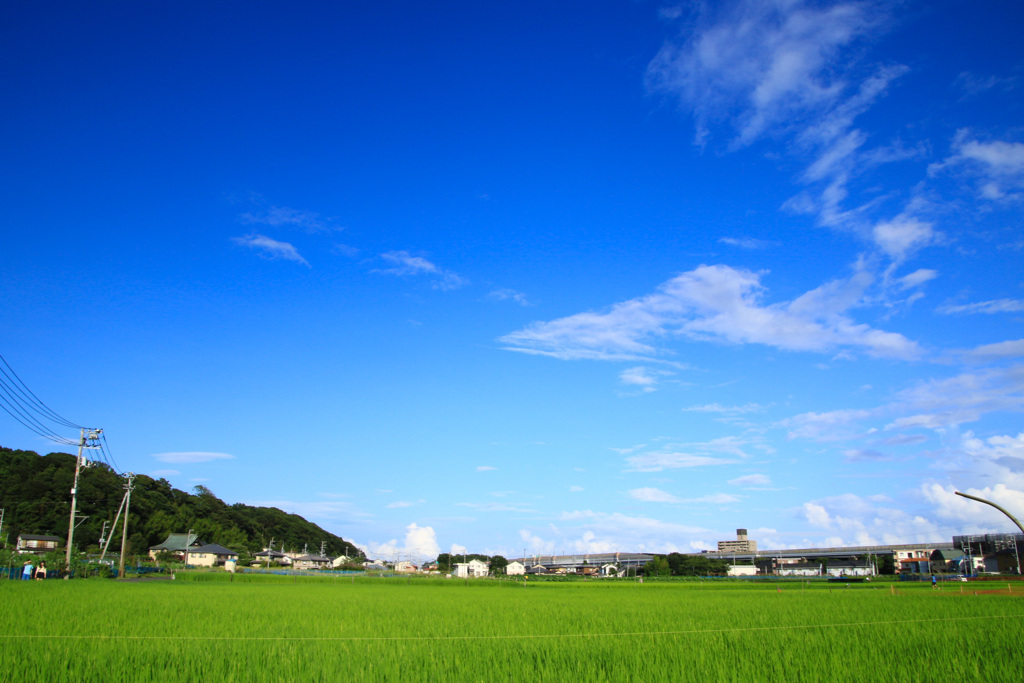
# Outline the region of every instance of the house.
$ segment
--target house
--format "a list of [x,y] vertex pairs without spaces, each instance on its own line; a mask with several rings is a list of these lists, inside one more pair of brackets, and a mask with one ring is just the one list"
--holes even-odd
[[828,563],[826,570],[827,575],[833,577],[847,577],[873,576],[876,574],[874,565],[864,561],[852,560],[833,560]]
[[228,562],[237,562],[239,556],[236,552],[217,544],[209,544],[190,548],[189,547],[188,560],[189,565],[210,567],[223,566]]
[[410,561],[403,560],[395,563],[393,568],[395,572],[410,573],[414,573],[417,571],[417,567]]
[[521,575],[525,574],[526,568],[524,564],[518,561],[509,562],[505,569],[506,575]]
[[[194,534],[177,534],[171,533],[162,543],[149,547],[149,555],[154,561],[159,553],[171,553],[177,556],[183,560],[187,548],[190,554],[193,548],[207,545]],[[191,556],[188,561],[191,563]]]
[[475,559],[465,563],[456,563],[455,566],[454,576],[461,578],[474,577],[486,577],[489,572],[488,563]]
[[282,565],[291,565],[292,559],[282,552],[269,549],[265,549],[259,552],[258,552],[253,555],[254,561],[265,565],[271,562],[276,562]]
[[965,556],[962,550],[956,549],[937,549],[932,552],[930,557],[931,571],[946,571],[953,572],[958,571],[961,562]]
[[43,535],[22,534],[18,536],[16,543],[16,552],[22,553],[44,554],[59,548],[61,543],[61,539],[55,536]]
[[329,569],[331,564],[330,558],[320,555],[306,554],[293,559],[292,564],[293,568],[298,569]]
[[616,577],[621,575],[619,568],[616,564],[607,563],[600,566],[600,576],[609,576]]
[[344,565],[349,563],[358,564],[358,563],[355,559],[345,555],[342,555],[335,558],[331,561],[331,567],[335,569],[339,569]]
[[536,564],[526,569],[526,573],[531,575],[548,574],[548,567],[540,564]]
[[776,570],[776,575],[781,576],[800,576],[809,577],[822,575],[822,565],[819,563],[813,563],[803,562],[799,563],[780,564]]
[[1007,548],[994,553],[984,556],[984,571],[992,573],[1011,574],[1017,574],[1017,553],[1015,548]]
[[748,565],[732,564],[727,566],[727,576],[756,576],[757,572],[757,567],[754,565]]

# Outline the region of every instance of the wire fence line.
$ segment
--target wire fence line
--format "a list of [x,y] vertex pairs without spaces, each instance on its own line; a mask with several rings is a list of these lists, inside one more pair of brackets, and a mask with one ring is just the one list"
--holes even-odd
[[334,642],[415,641],[477,641],[582,638],[647,637],[727,633],[779,631],[861,627],[894,626],[921,623],[932,623],[1008,619],[1024,619],[1024,614],[1010,615],[985,615],[880,621],[797,625],[741,627],[655,631],[548,634],[421,636],[203,636],[181,635],[30,634],[0,634],[0,640],[101,640],[150,641],[156,640],[175,641],[213,641],[306,642],[311,641]]

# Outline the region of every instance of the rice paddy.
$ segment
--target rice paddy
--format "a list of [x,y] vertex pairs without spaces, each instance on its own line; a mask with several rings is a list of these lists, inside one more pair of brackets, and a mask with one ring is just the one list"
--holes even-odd
[[767,584],[732,582],[615,582],[530,583],[413,579],[251,577],[198,574],[186,580],[127,582],[105,580],[0,582],[0,669],[8,680],[89,681],[216,680],[220,681],[361,680],[428,681],[514,681],[525,680],[648,681],[770,679],[808,681],[841,676],[848,680],[905,679],[1016,680],[1024,657],[1024,587],[1007,595],[975,593],[976,586],[881,585]]

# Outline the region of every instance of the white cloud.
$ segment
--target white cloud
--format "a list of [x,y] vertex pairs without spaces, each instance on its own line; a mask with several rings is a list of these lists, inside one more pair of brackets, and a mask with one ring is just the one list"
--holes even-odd
[[[970,499],[955,495],[953,486],[945,486],[935,483],[922,484],[921,493],[934,507],[934,514],[941,519],[960,524],[962,529],[977,529],[984,532],[995,530],[1019,534],[1019,529],[1002,513],[990,506]],[[991,501],[1012,512],[1024,509],[1024,491],[1009,487],[1004,484],[996,484],[990,487],[978,488],[966,488],[963,492]]]
[[683,501],[678,497],[656,488],[639,488],[628,491],[629,496],[634,499],[646,502],[675,503],[679,503]]
[[746,237],[739,238],[729,237],[723,237],[718,240],[720,243],[744,249],[753,250],[764,249],[776,245],[776,242]]
[[630,471],[645,472],[656,472],[661,470],[734,464],[739,461],[724,458],[675,452],[656,452],[631,457],[626,460],[629,466]]
[[825,352],[840,349],[859,349],[873,357],[914,358],[921,354],[917,344],[896,333],[885,332],[853,321],[845,312],[860,302],[873,277],[861,269],[850,278],[832,281],[791,301],[766,305],[762,303],[765,290],[759,273],[722,266],[703,266],[678,276],[660,286],[656,293],[617,304],[603,313],[585,312],[547,322],[538,322],[500,338],[506,349],[567,359],[627,360],[632,359],[662,359],[669,351],[654,344],[677,338],[744,344],[761,344],[791,351]]
[[642,391],[648,393],[656,391],[656,387],[661,377],[667,376],[673,373],[663,370],[657,370],[645,367],[635,367],[624,370],[619,374],[619,378],[622,383],[629,386],[636,386],[640,387]]
[[955,153],[943,161],[929,166],[929,174],[934,175],[945,170],[950,170],[975,178],[978,184],[977,191],[981,198],[989,200],[1016,200],[1024,198],[1024,144],[1013,142],[1000,141],[982,142],[969,138],[970,132],[965,129],[957,132],[952,144]]
[[729,485],[747,487],[767,487],[772,485],[771,477],[763,474],[752,474],[738,477],[728,481]]
[[766,409],[766,407],[755,403],[748,403],[741,406],[725,406],[715,403],[698,406],[693,406],[682,408],[682,412],[701,412],[712,413],[735,414],[742,414],[756,412],[760,412]]
[[821,413],[810,412],[797,415],[781,422],[782,426],[789,428],[788,439],[800,438],[812,439],[819,441],[832,441],[849,438],[858,434],[862,430],[859,423],[875,415],[875,412],[862,409],[838,410]]
[[969,351],[967,355],[972,358],[982,360],[989,360],[1011,358],[1018,358],[1024,356],[1024,339],[1019,339],[983,345]]
[[276,500],[256,500],[247,502],[251,505],[265,507],[275,507],[286,512],[299,515],[311,521],[319,523],[325,521],[351,520],[353,518],[362,518],[371,517],[372,515],[351,502],[343,501],[298,501]]
[[822,539],[825,544],[840,546],[855,546],[920,542],[932,542],[949,536],[938,525],[919,515],[909,514],[903,510],[886,505],[888,499],[876,496],[862,497],[851,493],[804,503],[796,513],[812,526],[832,534]]
[[159,470],[155,470],[150,473],[150,476],[157,478],[163,478],[171,476],[176,476],[181,474],[181,472],[177,470],[169,469],[163,469]]
[[944,314],[991,314],[1020,312],[1024,311],[1024,300],[1020,299],[1009,299],[1008,298],[958,305],[950,304],[944,305],[936,309],[937,312]]
[[386,507],[390,509],[406,508],[422,504],[426,502],[424,499],[421,499],[417,501],[396,501],[388,504]]
[[417,561],[436,558],[440,551],[436,536],[435,530],[430,526],[421,527],[415,523],[411,523],[405,528],[406,532],[404,542],[400,543],[395,539],[381,543],[373,542],[360,546],[370,559],[396,559],[400,557]]
[[255,212],[247,212],[241,215],[242,221],[249,224],[262,224],[274,227],[298,227],[310,232],[318,232],[330,229],[329,222],[317,213],[312,211],[273,206],[267,209]]
[[718,120],[727,119],[738,129],[736,144],[748,144],[774,127],[787,126],[793,121],[821,115],[837,105],[846,84],[835,73],[838,51],[875,27],[881,14],[864,3],[848,2],[818,8],[798,1],[768,2],[745,0],[734,4],[707,6],[720,10],[716,16],[703,15],[697,28],[683,43],[667,43],[647,68],[650,86],[678,96],[683,106],[695,114],[698,142],[707,137],[709,125]]
[[497,470],[497,468],[492,466],[485,466],[481,465],[483,466],[477,466],[476,469],[477,472],[493,471]]
[[922,268],[902,277],[898,281],[901,287],[905,289],[916,287],[938,277],[937,271],[929,269]]
[[668,522],[644,516],[631,516],[620,513],[595,512],[590,510],[564,511],[559,517],[560,524],[551,526],[549,530],[550,538],[546,539],[529,530],[521,530],[520,535],[529,545],[533,554],[566,553],[589,553],[627,551],[666,553],[670,552],[699,550],[708,547],[703,539],[711,534],[707,529]]
[[873,227],[873,239],[879,248],[896,262],[901,262],[918,250],[935,242],[939,237],[934,230],[931,223],[922,221],[905,212],[890,220],[879,222]]
[[576,485],[573,485],[569,487],[569,491],[572,493],[576,493],[583,492],[584,488],[580,486]]
[[536,511],[531,508],[499,503],[490,502],[484,503],[475,503],[461,502],[454,504],[457,506],[470,508],[484,512],[512,512],[531,513]]
[[169,452],[154,454],[150,456],[160,461],[173,464],[192,464],[208,462],[216,460],[234,459],[233,455],[225,453],[213,452]]
[[434,288],[447,291],[459,288],[469,283],[465,279],[453,272],[442,269],[423,257],[415,256],[406,251],[394,251],[381,254],[381,258],[388,262],[392,266],[376,271],[383,273],[399,276],[413,276],[426,275],[432,278]]
[[489,299],[500,301],[512,301],[522,306],[527,306],[531,305],[525,294],[516,290],[508,289],[500,289],[492,291],[488,295]]
[[244,237],[236,237],[231,240],[238,244],[256,250],[262,257],[273,260],[285,260],[300,263],[309,267],[309,263],[303,258],[292,244],[285,242],[281,242],[260,234],[251,234]]
[[451,544],[449,552],[453,555],[461,554],[465,554],[468,552],[466,547],[456,543]]

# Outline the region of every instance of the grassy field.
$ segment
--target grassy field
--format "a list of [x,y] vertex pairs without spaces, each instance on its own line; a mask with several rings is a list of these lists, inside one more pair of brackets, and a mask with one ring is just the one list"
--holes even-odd
[[841,676],[846,680],[1017,680],[1024,657],[1024,595],[974,594],[997,586],[956,585],[933,591],[928,585],[857,585],[847,588],[816,584],[748,584],[736,582],[672,583],[590,582],[521,584],[486,581],[263,577],[227,577],[200,574],[185,580],[120,583],[108,580],[0,582],[0,672],[11,681],[145,681],[162,680],[265,681],[332,680],[457,681],[542,681],[819,680]]

